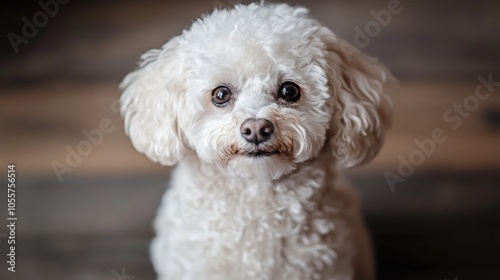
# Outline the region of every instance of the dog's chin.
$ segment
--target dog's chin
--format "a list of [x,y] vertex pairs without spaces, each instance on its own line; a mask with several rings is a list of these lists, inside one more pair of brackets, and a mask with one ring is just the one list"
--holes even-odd
[[247,179],[270,179],[275,180],[291,172],[296,168],[296,164],[288,157],[283,156],[278,153],[271,153],[257,152],[241,155],[235,155],[228,161],[227,168],[229,173]]

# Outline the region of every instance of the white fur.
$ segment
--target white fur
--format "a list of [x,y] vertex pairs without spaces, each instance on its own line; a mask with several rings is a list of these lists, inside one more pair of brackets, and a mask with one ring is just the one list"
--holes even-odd
[[[380,149],[390,117],[388,101],[383,92],[388,72],[374,60],[363,55],[310,17],[307,10],[286,5],[251,4],[238,6],[230,10],[218,10],[196,21],[190,28],[168,42],[162,48],[145,53],[140,69],[128,75],[122,83],[123,92],[121,104],[127,132],[136,148],[153,160],[165,165],[178,164],[173,174],[170,190],[165,195],[155,223],[157,236],[152,244],[152,259],[160,280],[201,280],[373,279],[373,269],[370,244],[363,224],[354,190],[335,175],[338,166],[350,167],[369,161]],[[274,135],[262,146],[281,153],[268,157],[254,158],[244,155],[256,149],[240,135],[240,126],[247,118],[266,118],[274,124]],[[301,97],[295,104],[285,104],[277,99],[276,92],[283,81],[293,81],[301,87]],[[230,87],[234,97],[226,107],[215,107],[211,101],[211,91],[221,84]]]

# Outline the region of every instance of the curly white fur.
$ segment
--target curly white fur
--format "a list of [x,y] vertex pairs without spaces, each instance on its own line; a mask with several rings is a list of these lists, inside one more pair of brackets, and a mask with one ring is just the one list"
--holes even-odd
[[[338,38],[328,29],[309,17],[307,9],[285,5],[251,4],[238,6],[229,10],[218,10],[197,20],[190,28],[168,42],[160,49],[152,50],[143,55],[141,67],[124,78],[121,104],[127,132],[136,148],[153,160],[165,165],[178,164],[174,172],[170,189],[165,195],[155,223],[157,235],[152,244],[152,259],[160,280],[204,280],[373,279],[373,266],[370,245],[361,217],[355,191],[335,175],[337,166],[351,167],[368,161],[379,151],[390,117],[384,86],[389,73],[374,60],[363,55]],[[255,151],[256,146],[243,138],[240,132],[241,123],[250,118],[268,119],[274,126],[273,136],[258,148],[279,153],[266,157],[249,157],[247,153]],[[282,103],[276,95],[280,84],[290,80],[300,86],[301,98],[295,103]],[[232,89],[233,97],[226,107],[217,107],[211,103],[211,90],[222,85]]]

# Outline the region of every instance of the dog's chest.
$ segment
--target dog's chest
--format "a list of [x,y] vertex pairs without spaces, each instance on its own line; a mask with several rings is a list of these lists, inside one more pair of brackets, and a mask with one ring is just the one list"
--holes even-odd
[[318,271],[334,258],[335,252],[331,245],[337,238],[333,234],[338,210],[333,202],[324,206],[325,196],[329,194],[323,191],[325,176],[324,172],[311,168],[282,181],[274,183],[266,182],[221,179],[213,180],[201,176],[193,177],[188,181],[183,177],[184,182],[175,181],[172,190],[166,194],[166,210],[162,210],[156,222],[168,225],[163,233],[169,241],[169,250],[178,257],[183,257],[191,261],[185,264],[185,271],[198,271],[203,275],[214,275],[213,279],[227,279],[228,274],[235,279],[280,279],[284,273],[288,273],[290,277],[300,275],[301,279],[319,279]]

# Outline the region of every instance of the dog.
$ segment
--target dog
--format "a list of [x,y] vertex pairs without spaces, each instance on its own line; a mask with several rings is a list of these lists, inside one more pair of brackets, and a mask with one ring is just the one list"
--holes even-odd
[[392,76],[384,66],[362,53],[311,17],[306,8],[279,4],[253,3],[215,11],[200,18],[180,35],[169,40],[163,47],[146,52],[138,69],[126,76],[121,85],[123,91],[120,102],[126,130],[135,148],[155,162],[169,166],[176,165],[171,178],[171,187],[164,195],[154,224],[156,235],[151,245],[151,257],[159,280],[322,280],[373,279],[375,272],[370,239],[363,221],[356,191],[339,174],[338,170],[369,162],[380,151],[391,117],[391,106],[386,91]]

